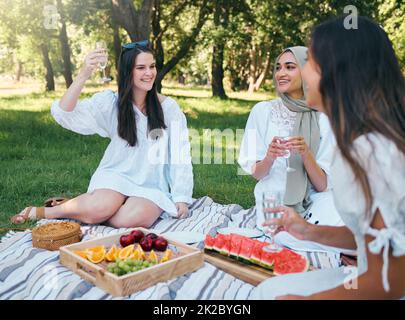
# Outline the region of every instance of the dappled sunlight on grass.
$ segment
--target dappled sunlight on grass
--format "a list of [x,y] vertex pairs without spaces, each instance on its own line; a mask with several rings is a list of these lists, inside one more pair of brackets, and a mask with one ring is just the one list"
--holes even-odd
[[[2,169],[2,179],[0,179],[0,227],[9,227],[8,218],[28,205],[40,205],[45,198],[58,195],[76,196],[87,191],[89,180],[97,167],[110,140],[96,136],[86,136],[77,134],[61,128],[52,117],[49,110],[53,101],[61,97],[66,89],[60,86],[58,91],[50,93],[15,91],[10,95],[0,97],[0,165]],[[260,101],[260,95],[255,95],[255,100],[248,100],[241,94],[238,98],[225,100],[208,97],[181,96],[182,91],[174,88],[170,94],[180,105],[186,115],[190,132],[196,135],[191,139],[192,149],[200,148],[193,159],[194,182],[194,197],[209,196],[219,203],[237,203],[246,208],[254,205],[253,189],[256,182],[251,177],[238,174],[237,160],[240,140],[237,135],[237,129],[244,129],[249,112],[256,102]],[[85,89],[81,97],[87,97],[106,88],[116,90],[113,85],[106,87],[95,84]],[[214,136],[208,140],[208,146],[204,144],[203,132],[210,132]],[[204,154],[204,148],[210,148],[211,154]],[[195,89],[183,89],[193,95]]]

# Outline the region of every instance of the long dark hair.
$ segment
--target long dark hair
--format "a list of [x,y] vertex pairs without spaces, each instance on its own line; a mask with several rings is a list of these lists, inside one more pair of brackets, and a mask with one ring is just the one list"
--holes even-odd
[[[132,49],[123,49],[120,55],[118,73],[118,133],[121,138],[127,141],[131,147],[136,146],[138,142],[136,121],[133,103],[133,71],[136,59],[139,54],[144,52],[154,55],[153,50],[146,46],[137,46]],[[150,132],[156,129],[166,129],[162,107],[159,100],[156,87],[156,83],[154,83],[152,89],[146,94],[146,113],[148,120],[148,131]]]
[[353,141],[361,135],[373,132],[377,133],[394,142],[398,149],[405,154],[405,80],[400,68],[391,43],[385,31],[376,22],[364,17],[358,17],[358,29],[345,29],[344,24],[345,17],[339,17],[316,26],[312,31],[310,51],[314,59],[321,69],[321,78],[319,86],[323,101],[323,105],[330,120],[340,151],[350,166],[365,195],[367,213],[371,215],[372,196],[366,171],[353,155]]

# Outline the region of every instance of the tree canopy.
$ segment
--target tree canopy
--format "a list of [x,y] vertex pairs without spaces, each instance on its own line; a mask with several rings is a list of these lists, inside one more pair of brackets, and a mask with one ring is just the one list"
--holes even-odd
[[387,32],[393,44],[401,65],[405,70],[405,3],[400,0],[371,0],[367,1],[353,0],[284,0],[163,0],[0,0],[0,75],[11,77],[18,82],[24,76],[44,80],[46,90],[55,90],[54,79],[60,77],[69,85],[80,67],[85,54],[94,48],[96,41],[102,39],[107,42],[110,61],[107,71],[114,77],[122,43],[149,39],[156,53],[159,90],[164,79],[184,84],[211,86],[214,96],[226,98],[225,90],[245,90],[254,91],[271,86],[272,65],[275,58],[282,49],[289,46],[306,44],[312,26],[334,16],[343,14],[346,6],[355,6],[359,14],[377,20]]

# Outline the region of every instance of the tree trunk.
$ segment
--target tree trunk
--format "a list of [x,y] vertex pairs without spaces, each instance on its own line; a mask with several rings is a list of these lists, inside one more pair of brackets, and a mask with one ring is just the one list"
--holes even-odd
[[270,55],[271,54],[267,53],[266,58],[266,59],[263,71],[261,72],[254,85],[254,90],[257,91],[258,91],[261,85],[267,76],[269,72],[271,64]]
[[54,91],[55,89],[54,74],[51,62],[49,56],[49,49],[47,45],[45,44],[41,44],[40,47],[42,55],[43,61],[44,66],[46,70],[45,81],[46,79],[46,91]]
[[127,32],[132,42],[144,40],[149,39],[151,27],[151,18],[154,0],[143,0],[142,5],[140,10],[136,10],[134,4],[132,0],[112,0],[112,7],[116,18],[119,25],[121,25]]
[[161,83],[165,75],[173,69],[181,59],[185,57],[189,52],[189,51],[193,49],[197,43],[197,37],[200,31],[206,20],[207,15],[211,12],[211,10],[208,4],[208,0],[203,0],[199,12],[197,23],[192,30],[189,36],[183,38],[179,46],[179,50],[177,52],[163,67],[160,71],[157,76],[156,83],[158,88],[161,87]]
[[63,74],[66,84],[66,88],[69,88],[73,81],[72,74],[71,54],[68,40],[64,10],[61,0],[57,0],[57,5],[58,11],[60,15],[60,19],[62,26],[60,31],[59,38],[61,46],[63,62]]
[[23,65],[21,61],[19,60],[17,60],[17,65],[16,80],[14,81],[19,82],[20,82],[22,76],[23,70]]
[[[213,97],[218,97],[221,99],[226,99],[227,97],[223,86],[224,72],[223,66],[224,56],[225,43],[224,39],[216,39],[213,49],[212,68],[212,91]],[[224,1],[215,1],[214,24],[216,29],[226,30],[228,23],[228,15],[229,13],[227,0]]]
[[111,15],[110,13],[111,19],[111,23],[113,30],[113,37],[114,55],[114,59],[117,72],[116,76],[118,82],[119,64],[119,59],[121,52],[121,40],[119,32],[119,26],[117,22],[117,19],[115,15],[115,11],[111,8]]
[[[161,9],[160,4],[160,0],[154,0],[154,9],[152,19],[152,28],[154,49],[155,53],[156,65],[158,72],[162,70],[164,65],[164,52],[162,42],[162,31],[160,23],[160,15]],[[157,91],[161,94],[162,87],[161,80],[157,85]]]
[[223,66],[224,50],[224,44],[225,43],[221,42],[213,46],[212,72],[212,91],[213,97],[218,97],[221,99],[226,99],[228,95],[226,95],[223,84],[224,72]]
[[254,91],[254,87],[256,80],[257,65],[256,54],[256,49],[254,44],[253,46],[249,51],[250,62],[249,75],[249,86],[248,90],[249,94],[253,93]]

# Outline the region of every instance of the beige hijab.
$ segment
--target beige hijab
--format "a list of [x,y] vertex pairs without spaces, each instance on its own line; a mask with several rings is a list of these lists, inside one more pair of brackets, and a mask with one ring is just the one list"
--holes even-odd
[[[304,94],[303,99],[293,99],[287,94],[277,92],[283,103],[290,111],[298,113],[293,131],[293,136],[303,136],[313,155],[316,156],[319,147],[320,141],[319,114],[318,112],[308,107],[305,100],[306,92],[306,85],[302,79],[302,87]],[[284,198],[284,204],[291,207],[294,207],[297,212],[302,214],[309,209],[311,203],[309,199],[309,193],[311,185],[304,167],[301,156],[296,154],[291,154],[289,161],[289,165],[297,171],[293,172],[287,172],[287,179],[286,190]],[[306,61],[307,52],[307,48],[302,46],[288,47],[277,57],[273,75],[273,79],[276,89],[277,86],[275,78],[276,66],[282,54],[289,51],[294,55],[301,71]]]

